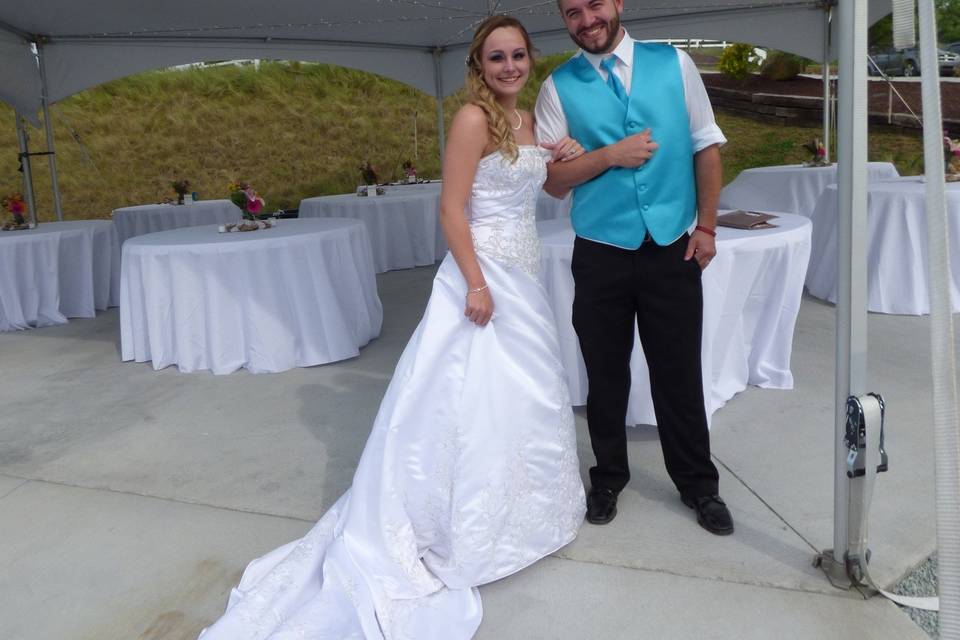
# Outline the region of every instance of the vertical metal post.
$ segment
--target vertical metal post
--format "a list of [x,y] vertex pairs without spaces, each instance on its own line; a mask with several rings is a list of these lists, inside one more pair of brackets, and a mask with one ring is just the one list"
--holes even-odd
[[830,43],[832,6],[826,5],[824,12],[824,26],[823,59],[821,68],[823,84],[823,91],[822,114],[823,142],[825,150],[824,161],[829,163],[831,155],[831,97],[830,74]]
[[15,110],[16,127],[23,175],[24,193],[27,203],[30,221],[34,226],[37,221],[35,200],[27,136],[22,116],[18,110]]
[[43,44],[37,41],[36,46],[41,84],[41,101],[44,118],[45,131],[49,165],[53,194],[54,207],[57,220],[62,222],[63,218],[59,186],[56,159],[54,135],[50,111]]
[[445,137],[445,125],[443,101],[443,88],[441,71],[441,62],[442,50],[438,48],[433,50],[434,63],[435,85],[435,93],[437,101],[438,127],[438,132],[440,163],[442,169],[444,157]]
[[839,273],[837,315],[835,401],[835,500],[834,559],[843,564],[849,547],[848,484],[845,469],[847,450],[843,445],[846,423],[846,399],[852,395],[866,394],[867,336],[866,294],[867,290],[866,261],[867,202],[866,192],[867,134],[867,92],[866,65],[862,63],[867,57],[867,0],[848,0],[838,6],[840,53],[838,72],[839,84],[838,88],[839,108],[837,128],[839,220],[838,227]]

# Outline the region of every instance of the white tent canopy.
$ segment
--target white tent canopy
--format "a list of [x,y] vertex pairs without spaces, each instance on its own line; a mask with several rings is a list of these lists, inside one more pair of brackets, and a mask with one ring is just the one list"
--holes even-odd
[[[326,62],[379,73],[443,98],[462,84],[465,53],[476,25],[490,14],[503,13],[517,16],[528,28],[539,51],[551,53],[573,48],[563,27],[555,0],[245,0],[157,0],[149,3],[124,0],[8,0],[0,5],[0,99],[28,117],[50,104],[89,87],[141,71],[197,61],[258,57]],[[839,185],[841,267],[838,333],[835,513],[834,549],[823,552],[840,576],[852,576],[846,552],[850,548],[843,440],[844,398],[866,391],[866,252],[864,234],[853,231],[866,228],[866,27],[891,10],[888,0],[627,0],[622,21],[636,38],[698,38],[748,42],[798,54],[817,60],[840,58]],[[943,638],[960,638],[960,519],[958,513],[956,374],[951,362],[937,369],[934,392],[937,441],[938,513],[942,608],[940,626]],[[939,91],[937,76],[933,0],[918,0],[922,36],[924,101],[926,172],[930,224],[931,274],[940,274],[938,297],[931,295],[934,358],[953,354],[945,233]],[[829,35],[826,18],[835,3],[837,10]],[[56,186],[54,157],[50,158],[53,181]],[[21,129],[21,153],[28,151]],[[30,184],[28,161],[24,180]]]
[[[431,93],[447,95],[462,85],[465,52],[476,25],[491,13],[506,13],[516,16],[527,26],[540,52],[551,53],[574,48],[560,20],[555,0],[352,0],[346,3],[297,0],[165,0],[149,3],[131,3],[126,0],[29,0],[0,5],[0,98],[28,116],[40,109],[42,84],[33,47],[38,47],[45,60],[47,95],[50,103],[106,81],[147,70],[198,61],[257,57],[325,62],[378,73]],[[687,37],[751,42],[821,60],[824,54],[824,2],[813,0],[657,0],[627,0],[622,19],[633,36],[644,39]],[[872,2],[871,22],[890,11],[889,0]]]

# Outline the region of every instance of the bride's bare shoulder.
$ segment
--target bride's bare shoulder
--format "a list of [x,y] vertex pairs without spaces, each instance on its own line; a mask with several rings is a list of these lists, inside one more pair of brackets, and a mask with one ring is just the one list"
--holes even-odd
[[459,126],[465,128],[478,128],[485,131],[487,126],[487,118],[485,113],[481,107],[471,103],[464,105],[458,110],[453,119],[451,126]]

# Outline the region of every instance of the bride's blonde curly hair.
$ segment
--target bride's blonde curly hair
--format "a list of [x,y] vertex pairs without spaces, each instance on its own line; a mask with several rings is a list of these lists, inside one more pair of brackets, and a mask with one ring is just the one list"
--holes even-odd
[[495,95],[483,79],[482,64],[482,52],[485,41],[494,30],[506,27],[518,29],[524,39],[532,70],[534,61],[532,43],[527,31],[517,19],[504,15],[495,15],[487,19],[477,28],[470,47],[467,60],[466,85],[469,95],[469,102],[480,107],[486,114],[489,133],[495,145],[511,162],[515,162],[519,153],[516,141],[506,113],[497,101]]

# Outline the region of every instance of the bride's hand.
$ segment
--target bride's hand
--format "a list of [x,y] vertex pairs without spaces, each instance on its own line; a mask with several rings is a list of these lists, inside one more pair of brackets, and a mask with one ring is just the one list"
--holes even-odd
[[492,316],[494,308],[493,300],[489,290],[485,284],[479,291],[475,290],[471,290],[467,293],[465,309],[464,315],[477,325],[482,327],[486,325]]
[[541,143],[541,146],[552,151],[552,161],[559,161],[563,162],[572,160],[584,154],[585,150],[582,145],[574,139],[569,137],[565,137],[555,143]]

